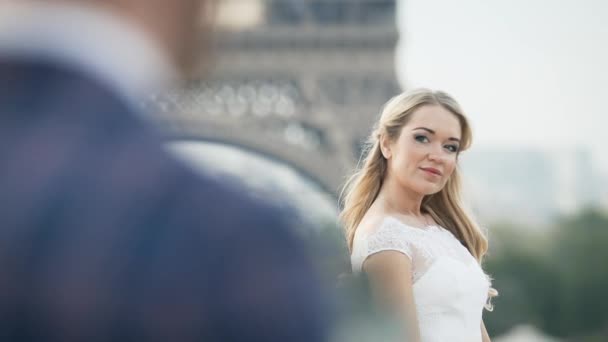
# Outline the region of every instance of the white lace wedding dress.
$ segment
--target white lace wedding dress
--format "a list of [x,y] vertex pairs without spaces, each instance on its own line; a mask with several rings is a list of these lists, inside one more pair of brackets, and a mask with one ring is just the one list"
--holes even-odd
[[451,232],[439,226],[431,226],[424,228],[411,227],[392,217],[387,217],[377,229],[366,236],[355,236],[351,258],[353,272],[360,272],[363,263],[368,256],[381,251],[392,250],[403,253],[411,259],[414,297],[418,318],[422,342],[477,342],[482,341],[481,332],[482,311],[487,299],[490,282],[476,260]]

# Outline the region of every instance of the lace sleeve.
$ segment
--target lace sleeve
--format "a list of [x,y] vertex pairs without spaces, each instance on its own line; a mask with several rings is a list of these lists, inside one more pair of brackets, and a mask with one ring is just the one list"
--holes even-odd
[[404,232],[392,229],[381,229],[378,231],[373,233],[357,242],[356,250],[353,254],[352,262],[353,270],[360,272],[364,261],[371,255],[384,251],[396,251],[402,253],[412,260],[412,245]]
[[373,234],[367,238],[367,253],[366,258],[378,252],[390,250],[401,252],[411,259],[412,257],[411,244],[403,232],[399,232],[392,230],[382,230]]

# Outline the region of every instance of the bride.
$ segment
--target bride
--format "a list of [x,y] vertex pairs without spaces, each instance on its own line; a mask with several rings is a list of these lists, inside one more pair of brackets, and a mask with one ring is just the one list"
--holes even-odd
[[442,341],[485,342],[490,340],[482,320],[483,307],[492,310],[488,300],[497,294],[480,265],[488,245],[487,240],[474,221],[464,210],[460,198],[460,188],[457,164],[459,154],[471,145],[471,132],[469,124],[457,102],[446,93],[424,89],[418,89],[396,96],[385,105],[376,128],[372,133],[362,166],[345,185],[341,218],[344,224],[354,272],[365,272],[369,278],[374,298],[384,307],[390,309],[403,324],[403,338],[407,341],[438,342]]

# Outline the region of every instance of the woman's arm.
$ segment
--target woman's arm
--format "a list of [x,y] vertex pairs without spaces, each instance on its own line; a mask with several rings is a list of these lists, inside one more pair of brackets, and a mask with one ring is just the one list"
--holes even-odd
[[412,281],[411,261],[409,257],[397,251],[383,251],[372,255],[365,261],[363,268],[369,278],[373,297],[383,308],[387,309],[406,325],[403,334],[405,341],[417,342],[420,341],[420,335],[413,294]]
[[482,341],[485,342],[491,342],[489,335],[485,327],[483,320],[482,319],[481,325]]

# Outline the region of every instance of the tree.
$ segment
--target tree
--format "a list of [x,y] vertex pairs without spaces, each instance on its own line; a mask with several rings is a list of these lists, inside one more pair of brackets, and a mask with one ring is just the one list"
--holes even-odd
[[608,245],[608,216],[600,211],[587,209],[574,216],[558,218],[550,229],[539,232],[521,227],[505,225],[495,225],[492,230],[490,254],[485,265],[485,270],[495,278],[494,286],[501,293],[495,301],[496,311],[485,316],[486,325],[493,335],[499,335],[518,324],[532,324],[552,335],[579,341],[605,341],[608,337],[608,314],[602,306],[608,302]]

